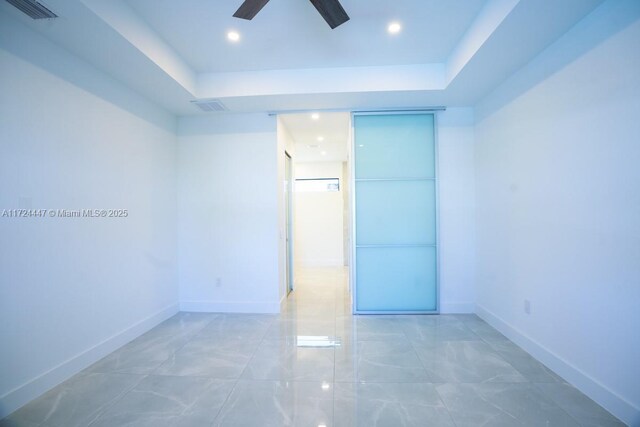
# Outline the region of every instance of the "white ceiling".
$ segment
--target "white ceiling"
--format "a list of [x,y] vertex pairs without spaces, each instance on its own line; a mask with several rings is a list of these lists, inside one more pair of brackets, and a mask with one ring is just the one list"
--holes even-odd
[[[288,114],[280,115],[282,122],[295,143],[295,162],[343,162],[348,160],[348,144],[350,132],[350,114],[342,112],[325,113],[319,113],[319,120],[314,120],[309,113],[299,114]],[[319,141],[320,136],[323,140]]]
[[[330,29],[307,0],[271,0],[252,22],[231,17],[242,0],[41,0],[60,17],[53,20],[31,20],[8,3],[0,0],[1,47],[74,80],[73,68],[42,53],[43,47],[26,43],[25,32],[31,29],[175,115],[182,116],[203,114],[190,101],[197,99],[219,99],[231,113],[308,110],[343,110],[439,106],[473,106],[570,29],[604,0],[341,0],[352,19],[335,30]],[[386,34],[386,26],[392,19],[402,22],[404,29],[397,37]],[[232,27],[241,33],[241,43],[231,45],[224,36]]]
[[[329,27],[308,0],[271,0],[252,21],[241,20],[232,16],[243,0],[127,0],[133,9],[161,37],[198,73],[282,69],[340,67],[436,63],[445,61],[455,45],[475,18],[486,0],[340,0],[351,20],[334,30]],[[401,22],[405,30],[395,36],[387,34],[387,26],[392,19]],[[226,38],[226,32],[233,29],[242,34],[240,43],[229,43]]]

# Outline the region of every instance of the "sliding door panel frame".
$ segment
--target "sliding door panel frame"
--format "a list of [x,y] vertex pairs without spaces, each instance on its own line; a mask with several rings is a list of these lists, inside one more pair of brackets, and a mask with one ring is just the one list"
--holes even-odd
[[[350,185],[351,191],[350,199],[351,207],[351,256],[349,270],[350,275],[349,279],[352,292],[352,313],[356,315],[379,314],[440,314],[440,246],[439,171],[438,129],[437,112],[441,109],[418,109],[412,110],[351,112],[351,136],[349,156]],[[356,181],[402,181],[411,180],[411,178],[392,178],[388,179],[366,178],[356,180],[355,170],[356,166],[355,149],[356,143],[355,117],[360,116],[382,115],[386,116],[393,115],[429,115],[433,116],[434,148],[434,178],[424,179],[435,181],[435,245],[357,245],[356,237],[357,227],[356,219],[357,215],[356,188]],[[417,311],[373,310],[358,310],[357,300],[358,296],[357,275],[357,247],[436,247],[436,261],[435,288],[436,293],[435,310]]]

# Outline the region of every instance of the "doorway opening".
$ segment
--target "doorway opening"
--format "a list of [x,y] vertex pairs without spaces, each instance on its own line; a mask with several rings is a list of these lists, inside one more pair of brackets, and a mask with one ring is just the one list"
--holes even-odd
[[285,204],[285,287],[288,303],[284,310],[297,310],[306,316],[332,317],[336,315],[350,315],[352,310],[349,288],[349,269],[351,248],[350,177],[351,114],[347,112],[308,113],[278,115],[278,137],[284,158]]

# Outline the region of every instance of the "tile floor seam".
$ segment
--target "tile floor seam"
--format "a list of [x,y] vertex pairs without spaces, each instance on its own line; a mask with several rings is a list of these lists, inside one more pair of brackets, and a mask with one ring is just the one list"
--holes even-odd
[[[426,375],[428,380],[433,383],[433,377],[427,368],[416,348],[413,341],[407,336],[406,335],[407,340],[409,343],[416,356]],[[404,334],[404,329],[403,332]]]
[[[483,342],[490,346],[493,350],[493,347],[489,341],[488,341],[479,334],[474,330],[466,325],[464,326],[471,331],[471,333],[477,337],[479,342],[480,341]],[[463,323],[464,325],[464,322]]]
[[[526,380],[525,383],[533,383],[533,381],[528,378],[523,372],[515,366],[505,357],[501,354],[491,342],[485,339],[478,335],[480,338],[480,340],[486,344],[494,354],[497,357],[511,367],[516,372]],[[472,330],[472,332],[476,332]]]
[[88,427],[97,423],[107,410],[114,406],[115,404],[119,402],[136,387],[146,378],[152,374],[146,374],[142,375],[136,374],[119,374],[122,375],[135,375],[140,376],[140,379],[126,390],[122,392],[119,396],[112,400],[112,402],[100,410],[96,416],[87,426]]
[[[454,426],[455,427],[459,426],[458,425],[458,424],[454,418],[452,412],[449,407],[445,401],[436,384],[434,384],[434,389],[439,398],[446,410]],[[443,383],[439,385],[446,384],[448,383]]]
[[187,341],[189,342],[198,337],[201,336],[202,332],[209,326],[218,318],[221,317],[221,313],[213,313],[212,319],[209,320],[205,325],[200,328],[194,333],[192,338]]
[[479,393],[478,396],[481,400],[497,410],[501,413],[505,414],[511,417],[517,421],[519,421],[517,417],[516,417],[493,402],[487,399],[486,397]]
[[158,375],[157,372],[161,367],[173,357],[188,344],[195,339],[196,334],[195,334],[189,338],[186,339],[185,342],[173,351],[171,353],[168,357],[156,366],[148,375]]
[[225,399],[212,419],[211,423],[209,425],[210,427],[214,426],[217,420],[228,401],[231,395],[232,395],[236,388],[240,380],[239,378],[232,381],[234,381],[233,388],[232,386],[230,390],[229,391]]
[[250,358],[249,359],[240,373],[239,377],[238,375],[238,380],[243,379],[245,372],[250,365],[254,358],[260,347],[266,340],[266,336],[268,332],[275,320],[275,315],[274,317],[266,328],[264,334],[262,334],[262,337],[253,351]]
[[[496,351],[497,354],[501,357],[510,365],[522,376],[526,379],[528,383],[535,384],[534,380],[530,379],[529,378],[521,369],[519,369],[499,353]],[[550,368],[548,368],[541,362],[532,356],[528,353],[526,354],[530,356],[535,360],[535,361],[539,363],[545,368],[550,370]],[[550,371],[555,375],[557,375],[560,379],[561,377],[553,371]],[[558,383],[555,380],[550,382],[551,383]],[[492,348],[495,350],[494,346]]]
[[571,413],[562,407],[559,402],[558,402],[552,397],[548,397],[544,392],[538,385],[538,383],[531,382],[532,387],[538,392],[550,401],[572,419],[575,421],[578,426],[583,427],[584,427],[584,423],[571,414]]

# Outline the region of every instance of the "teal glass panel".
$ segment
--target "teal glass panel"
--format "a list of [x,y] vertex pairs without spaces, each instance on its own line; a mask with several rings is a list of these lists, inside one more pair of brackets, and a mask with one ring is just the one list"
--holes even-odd
[[357,205],[356,216],[356,240],[358,245],[395,244],[436,244],[436,230],[435,181],[431,180],[421,181],[360,181],[356,183],[356,201]]
[[435,153],[434,120],[433,115],[425,114],[395,114],[393,115],[366,115],[354,117],[355,141],[355,179],[384,178],[435,178]]
[[356,252],[357,284],[357,311],[433,311],[437,310],[436,279],[436,249],[432,247],[379,247],[377,248],[358,248]]
[[434,118],[432,114],[407,113],[403,114],[358,115],[354,116],[356,229],[356,284],[356,311],[361,312],[401,312],[405,311],[430,312],[437,310],[436,183]]

